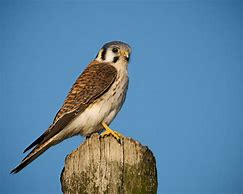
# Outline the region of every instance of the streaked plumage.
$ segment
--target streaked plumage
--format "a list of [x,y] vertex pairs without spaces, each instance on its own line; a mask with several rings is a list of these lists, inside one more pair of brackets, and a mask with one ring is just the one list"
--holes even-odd
[[11,173],[17,173],[45,151],[52,146],[72,136],[80,134],[80,135],[87,136],[95,132],[99,132],[104,128],[102,123],[109,125],[119,111],[125,99],[128,83],[128,77],[127,66],[131,52],[131,48],[125,43],[117,41],[113,41],[104,45],[97,55],[95,60],[90,63],[84,71],[78,78],[72,87],[61,108],[56,115],[52,124],[43,134],[24,150],[25,152],[32,148],[33,149]]

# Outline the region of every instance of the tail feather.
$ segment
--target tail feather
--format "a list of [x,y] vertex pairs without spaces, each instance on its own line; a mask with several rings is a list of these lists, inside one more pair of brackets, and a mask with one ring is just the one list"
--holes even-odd
[[24,154],[26,152],[35,146],[39,144],[44,140],[45,134],[44,132],[40,137],[39,137],[26,148],[25,149],[23,152]]
[[10,174],[15,174],[22,170],[25,167],[37,158],[44,152],[49,148],[51,147],[51,144],[47,142],[45,143],[35,147],[21,162],[17,167],[12,170],[11,170]]

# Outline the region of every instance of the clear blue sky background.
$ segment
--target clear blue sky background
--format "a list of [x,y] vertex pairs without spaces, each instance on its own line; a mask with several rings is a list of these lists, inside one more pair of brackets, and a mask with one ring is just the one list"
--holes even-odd
[[129,67],[130,83],[127,98],[122,110],[111,126],[125,135],[133,138],[148,146],[156,156],[159,182],[159,193],[243,193],[243,117],[243,3],[234,1],[166,1],[156,2],[122,1],[118,3],[89,1],[52,1],[0,1],[0,59],[1,99],[0,174],[0,193],[18,194],[23,193],[61,193],[59,177],[64,164],[65,156],[77,147],[85,139],[80,137],[69,139],[49,150],[20,173],[16,175],[9,175],[9,171],[23,158],[22,150],[48,127],[63,101],[73,82],[95,55],[103,44],[112,40],[121,40],[130,44],[133,49],[132,59]]

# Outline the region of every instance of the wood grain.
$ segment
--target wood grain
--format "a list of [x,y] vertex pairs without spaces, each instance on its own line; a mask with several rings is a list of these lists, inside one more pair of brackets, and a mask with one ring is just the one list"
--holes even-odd
[[143,146],[138,142],[130,138],[123,137],[121,143],[118,143],[114,137],[110,136],[100,139],[98,134],[94,134],[89,138],[70,154],[66,157],[65,166],[62,172],[61,177],[62,190],[64,194],[87,194],[94,193],[101,194],[99,193],[116,194],[130,194],[134,193],[145,194],[153,194],[157,192],[157,175],[155,158],[150,150],[145,146]]

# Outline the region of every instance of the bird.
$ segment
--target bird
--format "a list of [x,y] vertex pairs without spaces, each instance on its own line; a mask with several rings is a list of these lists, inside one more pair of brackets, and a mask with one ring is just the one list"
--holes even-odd
[[23,159],[17,167],[10,171],[11,175],[19,172],[48,149],[64,140],[73,136],[79,135],[87,137],[96,132],[101,133],[99,137],[103,138],[106,136],[111,135],[120,142],[121,134],[111,129],[109,126],[120,110],[125,100],[129,82],[128,71],[128,65],[131,53],[131,48],[128,44],[121,41],[112,41],[103,45],[96,56],[94,60],[90,62],[72,86],[62,106],[59,110],[54,118],[53,122],[45,132],[41,135],[26,148],[23,153],[32,150]]

